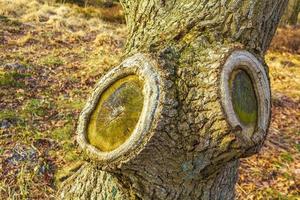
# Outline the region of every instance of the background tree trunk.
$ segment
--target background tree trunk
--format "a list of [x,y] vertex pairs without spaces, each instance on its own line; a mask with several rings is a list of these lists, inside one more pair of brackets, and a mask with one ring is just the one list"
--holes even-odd
[[281,25],[296,25],[298,21],[298,17],[300,12],[300,0],[289,0],[288,6],[287,7],[285,11],[281,21]]
[[253,53],[267,70],[264,61],[264,54],[269,46],[287,2],[286,0],[260,0],[230,1],[211,0],[207,1],[191,0],[121,0],[125,12],[129,35],[124,55],[124,59],[140,53],[147,55],[153,63],[161,78],[160,91],[163,95],[161,110],[154,120],[154,124],[149,138],[140,144],[133,157],[129,157],[109,163],[97,162],[90,162],[84,166],[64,184],[59,193],[60,199],[233,199],[237,177],[239,158],[251,155],[257,152],[261,146],[265,136],[265,130],[257,130],[263,134],[257,135],[251,132],[248,141],[239,136],[240,130],[230,126],[222,107],[220,89],[220,78],[224,63],[231,53],[236,50],[243,49]]

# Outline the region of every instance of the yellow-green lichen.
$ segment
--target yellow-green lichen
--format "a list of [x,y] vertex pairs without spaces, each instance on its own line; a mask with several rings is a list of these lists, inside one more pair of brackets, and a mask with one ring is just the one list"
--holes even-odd
[[241,123],[245,125],[250,125],[255,126],[257,122],[258,114],[258,105],[256,96],[252,81],[251,80],[250,76],[243,70],[238,70],[234,72],[233,72],[230,84],[232,95],[232,101],[234,110]]
[[111,151],[117,148],[125,142],[129,138],[133,131],[139,119],[143,106],[143,82],[135,75],[131,75],[117,81],[109,87],[101,94],[100,99],[93,113],[92,113],[88,127],[88,132],[87,136],[89,143],[96,147],[102,151],[107,152]]

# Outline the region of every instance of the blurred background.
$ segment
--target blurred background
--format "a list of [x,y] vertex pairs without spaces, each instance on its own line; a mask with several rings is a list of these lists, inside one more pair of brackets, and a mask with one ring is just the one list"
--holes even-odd
[[[75,132],[77,119],[82,108],[96,81],[109,69],[119,63],[122,50],[126,41],[127,32],[123,10],[117,0],[0,0],[0,199],[53,199],[59,184],[75,172],[81,164],[81,153],[73,137]],[[238,199],[300,199],[300,24],[300,0],[290,0],[288,6],[266,57],[269,66],[272,91],[272,120],[268,138],[260,154],[241,161],[240,176],[236,189]]]

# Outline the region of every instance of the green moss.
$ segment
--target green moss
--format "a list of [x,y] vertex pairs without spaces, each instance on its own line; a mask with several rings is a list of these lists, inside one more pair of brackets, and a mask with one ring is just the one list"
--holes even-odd
[[242,123],[246,125],[254,125],[257,123],[258,113],[258,105],[256,96],[252,81],[251,80],[250,76],[243,70],[236,70],[232,75],[230,86],[231,86],[232,97],[232,101],[234,109],[234,110],[240,121]]
[[143,89],[143,84],[136,75],[131,75],[119,80],[109,87],[101,96],[98,104],[94,112],[92,113],[88,128],[88,139],[91,144],[96,147],[103,151],[111,151],[117,148],[122,144],[129,138],[137,123],[141,113],[143,105],[143,99],[144,99],[142,91]]

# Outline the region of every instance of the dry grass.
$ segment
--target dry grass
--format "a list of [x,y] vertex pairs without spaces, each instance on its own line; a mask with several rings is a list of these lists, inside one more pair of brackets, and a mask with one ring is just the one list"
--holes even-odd
[[46,25],[52,26],[58,30],[62,29],[62,28],[72,32],[77,32],[83,29],[86,31],[90,31],[99,30],[103,27],[103,20],[111,22],[120,23],[125,23],[123,12],[120,5],[118,4],[110,8],[101,8],[87,7],[83,8],[76,5],[68,4],[59,4],[44,2],[46,3],[41,3],[41,1],[33,0],[0,0],[0,15],[8,16],[18,20],[25,23],[40,23]]
[[277,52],[271,51],[266,55],[266,60],[270,67],[270,75],[273,93],[275,94],[277,93],[284,94],[292,99],[297,102],[300,102],[300,54],[293,54],[286,52]]
[[109,23],[102,18],[102,10],[90,7],[84,8],[75,5],[65,4],[50,4],[32,0],[0,0],[0,149],[0,199],[55,199],[54,195],[57,187],[55,180],[59,180],[64,176],[58,169],[66,170],[68,165],[72,165],[80,159],[80,152],[76,146],[73,137],[77,119],[87,96],[98,78],[103,72],[119,62],[119,57],[126,38],[126,26],[115,19],[115,14],[111,15],[113,23]]
[[299,51],[300,45],[300,27],[287,27],[285,28],[280,28],[273,39],[271,49],[266,56],[266,61],[269,66],[272,91],[273,104],[272,113],[272,120],[269,135],[261,152],[253,157],[242,160],[240,171],[240,179],[237,188],[239,199],[247,200],[258,199],[278,199],[295,200],[300,199],[300,106],[300,55]]
[[292,26],[282,27],[278,29],[276,34],[274,38],[271,46],[271,50],[274,51],[279,51],[283,52],[290,53],[300,54],[300,25],[293,27]]

